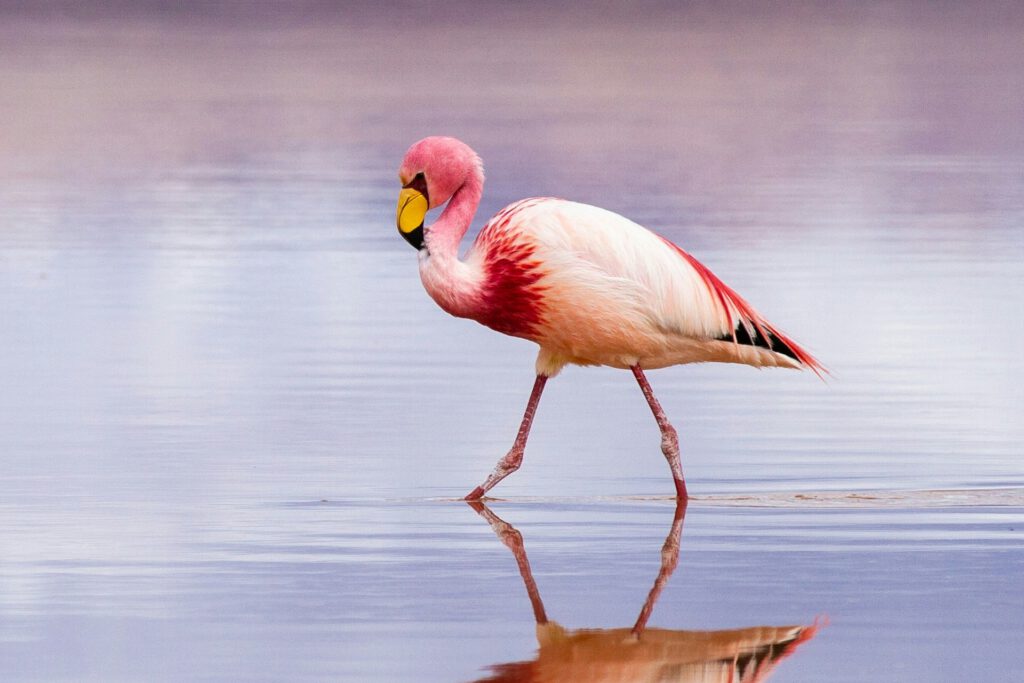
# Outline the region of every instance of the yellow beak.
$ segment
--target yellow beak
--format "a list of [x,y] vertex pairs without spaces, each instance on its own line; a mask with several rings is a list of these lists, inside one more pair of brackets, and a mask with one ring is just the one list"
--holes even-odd
[[423,245],[423,226],[425,215],[428,209],[428,201],[426,196],[415,188],[402,188],[399,196],[396,215],[396,222],[400,234],[415,247],[419,250]]

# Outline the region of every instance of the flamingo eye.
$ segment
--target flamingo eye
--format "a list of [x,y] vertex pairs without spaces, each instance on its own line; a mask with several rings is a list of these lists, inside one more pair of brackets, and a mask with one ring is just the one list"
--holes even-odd
[[419,192],[429,199],[429,195],[427,187],[427,183],[423,172],[419,172],[410,182],[403,186],[404,188],[413,189]]

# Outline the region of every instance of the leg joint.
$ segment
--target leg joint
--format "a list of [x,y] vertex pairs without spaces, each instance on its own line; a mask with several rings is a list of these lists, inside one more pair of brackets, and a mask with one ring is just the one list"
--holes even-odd
[[662,449],[668,457],[670,453],[678,453],[678,436],[675,428],[668,424],[667,424],[661,429],[662,437]]

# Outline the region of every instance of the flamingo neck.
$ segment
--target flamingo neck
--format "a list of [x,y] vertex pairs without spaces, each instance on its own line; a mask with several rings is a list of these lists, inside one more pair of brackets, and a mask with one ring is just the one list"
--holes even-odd
[[475,173],[471,173],[467,180],[453,195],[437,221],[428,228],[425,237],[425,243],[431,257],[435,256],[458,258],[458,250],[460,242],[469,228],[482,196],[483,180]]
[[454,193],[438,220],[425,231],[425,249],[420,252],[420,272],[423,283],[430,296],[447,312],[460,317],[472,317],[480,303],[480,291],[483,274],[479,264],[469,264],[458,259],[459,246],[472,221],[482,196],[483,180],[481,174],[471,173],[466,182]]

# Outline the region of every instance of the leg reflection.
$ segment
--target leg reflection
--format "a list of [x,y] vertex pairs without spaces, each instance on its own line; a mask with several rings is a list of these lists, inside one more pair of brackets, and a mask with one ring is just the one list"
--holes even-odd
[[654,605],[668,580],[672,575],[678,564],[682,528],[684,522],[687,503],[686,498],[677,498],[675,512],[671,528],[662,547],[661,556],[661,564],[659,572],[637,619],[632,629],[633,635],[638,636],[642,633],[653,610]]
[[[487,521],[501,542],[512,551],[528,594],[537,624],[546,624],[548,620],[530,565],[523,542],[522,534],[511,525],[503,520],[480,501],[469,501],[470,507]],[[664,587],[678,565],[681,535],[687,504],[686,499],[677,499],[673,521],[661,551],[661,565],[654,583],[631,631],[635,636],[639,636],[645,628],[654,606]]]
[[548,620],[545,611],[525,550],[521,533],[496,515],[480,501],[469,501],[470,507],[486,520],[503,544],[511,550],[516,561],[533,609],[535,619],[537,624],[546,624]]
[[533,660],[491,665],[488,677],[479,679],[479,683],[501,683],[534,681],[547,683],[598,680],[605,681],[670,680],[688,683],[707,683],[726,680],[738,683],[758,683],[765,681],[778,664],[816,634],[816,625],[762,626],[717,631],[693,631],[648,627],[654,606],[677,567],[686,508],[685,500],[678,502],[669,532],[662,546],[660,569],[632,628],[591,628],[567,629],[548,618],[529,563],[521,534],[482,503],[475,500],[469,504],[491,527],[502,543],[512,551],[532,606],[537,628],[538,649]]

